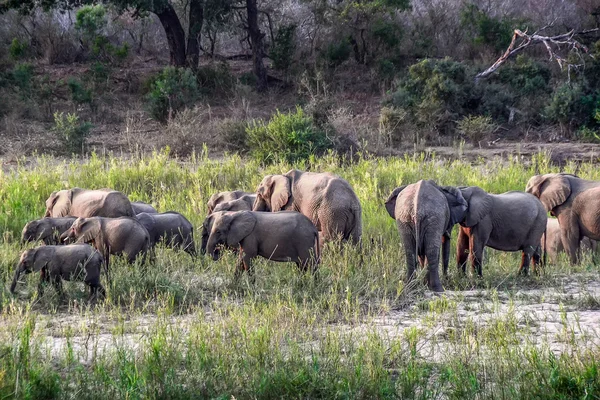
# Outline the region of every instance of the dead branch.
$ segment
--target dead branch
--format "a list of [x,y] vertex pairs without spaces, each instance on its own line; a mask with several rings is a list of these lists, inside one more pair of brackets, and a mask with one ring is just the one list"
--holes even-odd
[[561,69],[567,64],[569,69],[581,66],[584,64],[570,64],[565,58],[558,54],[560,47],[566,45],[571,50],[576,51],[579,57],[583,60],[581,53],[588,53],[588,48],[573,37],[600,31],[600,28],[591,29],[578,32],[570,31],[566,33],[554,36],[543,36],[538,33],[550,27],[552,23],[530,35],[518,29],[515,29],[511,42],[504,54],[490,67],[476,75],[476,81],[482,78],[486,78],[493,73],[510,58],[529,47],[538,44],[543,43],[549,54],[550,61],[554,59],[559,65]]

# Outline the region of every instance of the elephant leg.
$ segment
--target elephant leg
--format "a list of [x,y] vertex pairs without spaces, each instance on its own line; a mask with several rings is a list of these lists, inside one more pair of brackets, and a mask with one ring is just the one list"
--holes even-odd
[[49,273],[46,267],[45,267],[40,270],[40,280],[38,286],[38,296],[42,296],[44,291],[44,287],[48,282],[49,284],[50,278]]
[[469,235],[466,229],[462,227],[459,227],[458,237],[457,244],[457,255],[456,253],[457,261],[457,268],[465,274],[466,272],[466,267],[470,252],[473,249],[470,249]]
[[428,286],[432,291],[439,292],[443,292],[444,290],[441,284],[439,277],[439,260],[440,244],[436,241],[427,245],[426,251],[427,265],[428,269],[427,273],[428,277]]
[[532,260],[533,270],[534,274],[539,275],[543,268],[544,267],[542,257],[542,247],[540,246],[536,246],[536,247],[533,254]]
[[234,276],[234,280],[239,280],[239,279],[245,270],[242,253],[240,251],[239,255],[238,260],[236,264],[235,272]]
[[61,277],[60,275],[56,275],[53,279],[53,284],[57,293],[61,297],[63,296],[62,281]]
[[531,262],[531,256],[532,256],[534,252],[532,246],[527,246],[522,252],[522,261],[519,270],[519,274],[527,276],[529,272],[529,266]]
[[255,278],[253,268],[251,261],[252,257],[245,252],[244,251],[243,257],[243,261],[244,269],[247,271],[250,282],[254,284],[255,282]]
[[448,270],[450,254],[450,245],[451,240],[450,236],[449,236],[445,234],[442,237],[442,253],[443,273],[444,277],[448,277]]
[[416,265],[417,261],[416,242],[414,232],[408,224],[398,223],[398,225],[405,251],[407,272],[406,273],[406,282],[411,281],[415,273]]
[[486,236],[478,232],[475,232],[472,228],[469,238],[469,246],[471,249],[471,263],[473,271],[476,271],[479,277],[482,277],[482,273],[483,251],[489,235]]

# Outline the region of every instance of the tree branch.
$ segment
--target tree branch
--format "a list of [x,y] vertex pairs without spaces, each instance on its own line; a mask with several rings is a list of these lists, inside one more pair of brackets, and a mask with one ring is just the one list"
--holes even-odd
[[[538,33],[553,25],[550,24],[530,35],[518,29],[515,28],[511,42],[504,54],[490,67],[476,75],[476,81],[482,78],[486,78],[493,73],[510,58],[528,47],[536,44],[543,43],[549,54],[549,60],[555,59],[562,69],[565,64],[569,64],[569,71],[572,66],[565,58],[557,53],[561,45],[567,45],[573,50],[579,52],[588,53],[588,48],[575,39],[574,36],[579,35],[583,35],[600,31],[600,28],[590,29],[578,32],[570,31],[563,34],[552,36],[543,36]],[[576,67],[581,65],[572,65]]]

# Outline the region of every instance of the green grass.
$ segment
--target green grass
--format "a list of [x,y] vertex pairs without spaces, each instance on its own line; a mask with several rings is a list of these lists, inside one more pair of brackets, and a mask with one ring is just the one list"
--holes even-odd
[[[600,275],[588,256],[580,266],[570,266],[564,257],[541,276],[517,277],[520,255],[486,250],[483,279],[459,275],[452,264],[443,297],[432,296],[421,284],[404,287],[404,256],[395,226],[382,204],[393,187],[423,179],[434,179],[443,185],[478,185],[493,193],[523,189],[533,173],[558,171],[542,153],[525,162],[518,157],[473,163],[441,160],[430,155],[387,159],[364,157],[352,164],[329,155],[296,168],[334,172],[349,180],[363,204],[364,248],[325,246],[318,278],[298,274],[293,265],[256,261],[256,283],[232,281],[235,257],[228,253],[217,264],[204,257],[193,260],[184,253],[159,248],[155,264],[131,266],[116,258],[107,300],[92,308],[81,283],[65,283],[65,298],[60,299],[50,287],[39,298],[36,292],[38,275],[23,277],[16,297],[7,292],[21,248],[17,241],[24,223],[44,214],[44,201],[52,191],[65,187],[112,188],[126,192],[132,200],[149,201],[161,211],[179,210],[199,229],[206,211],[206,200],[216,191],[232,189],[253,190],[265,174],[286,172],[292,166],[281,164],[262,168],[258,163],[233,156],[218,161],[199,155],[184,163],[170,158],[165,152],[148,157],[100,157],[62,162],[47,157],[29,161],[0,176],[0,293],[0,398],[238,398],[530,398],[591,399],[600,396],[598,341],[579,318],[579,313],[597,311],[599,294],[593,288]],[[600,171],[592,164],[582,164],[577,173],[584,178],[600,179]],[[564,170],[574,172],[576,165],[567,165]]]

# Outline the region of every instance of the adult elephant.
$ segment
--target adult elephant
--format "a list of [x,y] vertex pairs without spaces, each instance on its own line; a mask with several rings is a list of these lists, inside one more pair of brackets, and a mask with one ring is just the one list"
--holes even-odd
[[582,179],[574,175],[562,173],[554,173],[534,176],[527,182],[526,192],[531,193],[539,199],[547,211],[557,218],[560,226],[562,244],[573,264],[578,263],[580,242],[584,236],[594,240],[600,240],[600,182]]
[[[251,196],[253,202],[255,194],[253,193],[247,192],[240,190],[233,191],[225,191],[213,194],[210,198],[207,203],[207,215],[211,214],[215,211],[215,207],[221,203],[228,202],[239,199],[243,197],[247,199],[248,198],[244,196]],[[252,207],[252,205],[249,206]]]
[[[556,262],[559,254],[560,253],[565,251],[562,243],[560,226],[558,220],[554,218],[549,218],[547,224],[545,235],[542,239],[542,245],[552,262]],[[587,237],[583,237],[581,240],[581,252],[585,251],[595,253],[597,249],[598,242]]]
[[359,243],[362,233],[362,213],[360,201],[347,181],[331,173],[316,173],[291,170],[283,175],[267,175],[259,185],[257,191],[257,197],[253,207],[253,211],[268,211],[275,212],[285,210],[291,210],[299,212],[308,217],[317,228],[322,239],[326,241],[339,237],[344,240],[349,240],[356,244]]
[[484,247],[487,246],[500,251],[522,251],[522,261],[519,272],[527,275],[532,256],[535,267],[541,262],[541,238],[546,228],[547,220],[547,214],[543,206],[538,199],[528,193],[513,191],[497,195],[488,193],[478,187],[460,187],[462,195],[468,203],[468,208],[465,219],[461,223],[457,244],[457,265],[466,273],[466,263],[470,254],[473,269],[477,271],[478,275],[482,277],[482,263]]
[[114,218],[125,216],[134,217],[135,215],[130,201],[126,195],[121,192],[109,189],[89,190],[78,188],[73,188],[52,193],[46,201],[46,208],[45,217],[51,217],[56,218],[69,216],[85,218],[99,216],[101,217]]
[[464,219],[467,207],[467,203],[458,189],[454,187],[441,187],[431,180],[421,180],[416,183],[396,188],[387,199],[385,205],[390,216],[396,220],[398,229],[405,251],[407,267],[407,282],[414,276],[418,256],[422,266],[427,262],[427,282],[430,289],[439,292],[444,291],[438,277],[440,245],[442,249],[443,271],[447,276],[450,250],[450,239],[453,226]]

